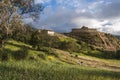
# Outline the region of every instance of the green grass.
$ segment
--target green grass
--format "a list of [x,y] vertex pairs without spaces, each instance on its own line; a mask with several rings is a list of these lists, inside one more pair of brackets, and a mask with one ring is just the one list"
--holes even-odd
[[[38,51],[31,49],[31,46],[23,43],[12,40],[9,40],[7,44],[4,48],[4,52],[3,53],[7,54],[8,58],[10,58],[10,60],[4,61],[0,61],[0,80],[120,80],[120,72],[116,72],[112,71],[104,70],[96,68],[92,68],[78,65],[74,65],[68,64],[59,60],[59,57],[55,57],[54,55],[47,55],[49,54],[42,51]],[[19,57],[21,55],[16,55],[15,54],[17,53],[21,53],[21,50],[23,53],[27,51],[27,56],[25,59],[17,60],[13,59],[14,57],[12,56],[15,56]],[[88,57],[83,55],[81,55],[87,58],[91,58],[94,59],[92,57]],[[114,59],[112,62],[112,60],[108,62],[114,63]],[[119,64],[119,61],[116,60],[117,63],[115,64]],[[98,59],[98,58],[96,59],[101,60],[103,59]]]
[[31,48],[31,46],[21,42],[19,42],[12,40],[8,40],[6,46],[5,44],[4,48],[1,48],[0,51],[0,57],[4,59],[2,60],[9,60],[7,61],[13,60],[13,61],[17,60],[21,60],[26,59],[26,60],[31,59],[36,60],[45,59],[46,58],[46,54],[45,53],[41,51],[37,51]]
[[104,70],[96,69],[85,67],[74,65],[65,64],[60,62],[54,61],[49,62],[51,61],[18,61],[16,62],[1,62],[0,65],[0,80],[120,80],[120,73],[118,72],[113,72]]

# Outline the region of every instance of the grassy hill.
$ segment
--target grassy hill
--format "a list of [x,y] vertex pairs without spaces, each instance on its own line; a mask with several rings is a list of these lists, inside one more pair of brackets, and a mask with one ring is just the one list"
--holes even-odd
[[85,53],[85,54],[97,57],[106,58],[115,58],[120,59],[120,40],[116,37],[113,35],[97,31],[96,29],[86,28],[88,27],[83,27],[79,29],[73,29],[70,33],[66,33],[64,34],[68,36],[76,39],[78,44],[81,45],[81,51],[79,52]]
[[86,42],[86,43],[91,45],[95,47],[93,48],[101,49],[109,51],[113,51],[120,50],[120,45],[119,47],[120,43],[120,40],[116,37],[110,34],[105,33],[97,31],[96,29],[92,29],[85,27],[83,27],[79,29],[73,29],[72,32],[65,34],[68,36],[72,37],[76,39],[80,42],[81,41]]
[[[1,54],[0,56],[2,60],[0,62],[0,80],[119,80],[120,78],[120,61],[118,60],[109,60],[103,59],[87,56],[83,54],[82,54],[78,56],[74,55],[79,53],[70,54],[69,52],[56,49],[52,48],[41,48],[41,50],[39,51],[33,50],[31,46],[24,43],[12,40],[8,40],[5,46],[1,50]],[[94,65],[98,62],[97,66]],[[104,66],[103,65],[103,64],[107,66],[106,67]],[[92,66],[93,65],[95,66]],[[104,67],[101,67],[102,66]]]

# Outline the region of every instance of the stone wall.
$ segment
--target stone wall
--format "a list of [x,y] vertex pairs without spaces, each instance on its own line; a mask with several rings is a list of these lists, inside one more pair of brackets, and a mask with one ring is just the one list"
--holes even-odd
[[80,28],[76,29],[78,28],[74,29],[72,29],[72,33],[76,33],[85,32],[97,32],[97,30],[96,29],[92,29],[87,27],[84,27]]

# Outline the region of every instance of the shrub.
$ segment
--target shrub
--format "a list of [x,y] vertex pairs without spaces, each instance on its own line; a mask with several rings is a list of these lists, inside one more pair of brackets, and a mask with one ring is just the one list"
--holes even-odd
[[4,53],[2,53],[1,58],[2,61],[7,61],[9,59],[8,54]]
[[55,53],[55,51],[48,47],[42,47],[38,49],[40,50],[39,51],[45,52],[45,54],[50,55],[52,55],[56,57],[59,57],[59,54]]
[[45,53],[41,53],[37,55],[39,56],[37,57],[44,59],[46,59],[46,57]]
[[114,51],[104,51],[103,54],[104,59],[105,58],[114,59],[116,58],[116,52]]
[[79,46],[76,42],[70,41],[62,41],[59,47],[60,49],[65,50],[71,52],[79,52],[80,48],[81,48],[80,45]]
[[37,31],[33,32],[33,33],[31,37],[30,44],[35,48],[40,49],[38,48],[44,46],[47,47],[57,48],[59,43],[59,38],[55,36],[51,36],[45,33],[43,33],[43,34]]
[[116,53],[116,58],[119,59],[120,59],[120,51],[119,49]]
[[78,55],[76,53],[75,58],[78,58]]
[[13,52],[15,53],[12,53],[13,58],[16,60],[21,60],[27,58],[28,54],[28,51],[25,49],[21,50],[20,50]]
[[0,59],[3,61],[7,61],[9,58],[8,54],[5,52],[4,51],[3,53],[4,49],[0,49]]

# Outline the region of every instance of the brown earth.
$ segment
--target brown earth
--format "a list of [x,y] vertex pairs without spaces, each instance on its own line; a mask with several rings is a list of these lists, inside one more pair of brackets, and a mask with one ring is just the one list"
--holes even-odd
[[54,50],[55,52],[60,54],[61,55],[60,60],[67,63],[72,64],[83,66],[86,66],[96,68],[107,69],[108,70],[120,72],[120,66],[118,65],[109,64],[105,62],[93,59],[89,59],[83,56],[77,56],[73,55],[68,52],[60,50],[56,50],[58,49]]

